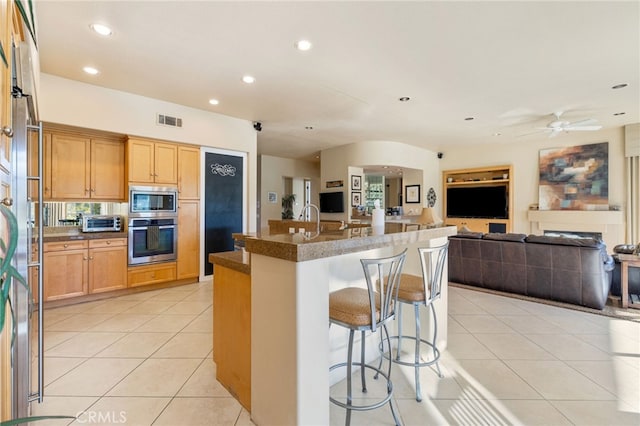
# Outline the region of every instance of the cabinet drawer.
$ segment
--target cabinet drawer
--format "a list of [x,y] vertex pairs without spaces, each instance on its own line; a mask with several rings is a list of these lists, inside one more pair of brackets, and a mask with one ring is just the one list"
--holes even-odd
[[84,240],[76,240],[72,241],[49,242],[44,244],[44,252],[61,251],[71,250],[86,249],[88,248],[88,241]]
[[127,239],[123,238],[116,238],[112,239],[105,239],[89,240],[89,248],[103,248],[123,246],[127,246]]
[[169,262],[167,263],[153,265],[128,268],[128,283],[129,287],[133,287],[142,285],[158,283],[175,280],[176,278],[176,262]]

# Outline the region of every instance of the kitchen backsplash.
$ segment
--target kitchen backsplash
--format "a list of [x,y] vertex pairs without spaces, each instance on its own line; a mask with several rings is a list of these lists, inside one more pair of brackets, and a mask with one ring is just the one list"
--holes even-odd
[[128,203],[117,203],[109,202],[101,203],[79,202],[45,202],[43,206],[43,222],[45,227],[76,227],[80,225],[80,217],[84,215],[108,215],[106,214],[121,215],[126,219],[128,208]]

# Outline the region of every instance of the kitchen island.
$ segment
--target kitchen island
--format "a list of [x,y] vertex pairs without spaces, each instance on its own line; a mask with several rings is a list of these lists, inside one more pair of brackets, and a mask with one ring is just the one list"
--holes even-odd
[[[258,425],[306,425],[329,424],[329,387],[344,377],[329,374],[329,365],[346,360],[346,331],[336,327],[329,329],[328,314],[328,293],[347,286],[363,285],[363,273],[359,259],[388,256],[408,249],[405,271],[420,275],[420,265],[416,248],[441,244],[451,235],[456,233],[456,227],[444,227],[404,232],[401,223],[386,223],[384,229],[368,228],[356,228],[318,234],[307,233],[263,235],[247,238],[245,242],[246,251],[250,254],[251,305],[251,418]],[[446,346],[447,288],[445,284],[437,312],[441,349]],[[369,361],[378,358],[376,341],[378,335],[367,339]],[[428,328],[428,315],[423,315],[426,319],[424,326]],[[446,284],[446,270],[443,279]]]

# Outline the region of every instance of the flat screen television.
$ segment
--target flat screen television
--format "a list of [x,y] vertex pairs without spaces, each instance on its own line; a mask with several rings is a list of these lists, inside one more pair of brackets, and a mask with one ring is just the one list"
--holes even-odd
[[500,186],[469,186],[451,187],[447,188],[447,216],[454,218],[485,218],[508,219],[508,199],[507,186],[502,185]]
[[343,190],[338,192],[329,192],[319,193],[320,208],[320,212],[325,213],[344,213],[344,194]]

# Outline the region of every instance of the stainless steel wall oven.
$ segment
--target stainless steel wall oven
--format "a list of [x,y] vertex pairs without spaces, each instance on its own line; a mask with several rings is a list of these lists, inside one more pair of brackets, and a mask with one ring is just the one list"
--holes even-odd
[[129,265],[136,265],[175,260],[177,256],[177,218],[173,217],[166,217],[164,218],[133,218],[129,220],[128,235],[128,261]]
[[128,256],[128,265],[136,265],[177,260],[177,188],[170,187],[133,186],[129,190]]

